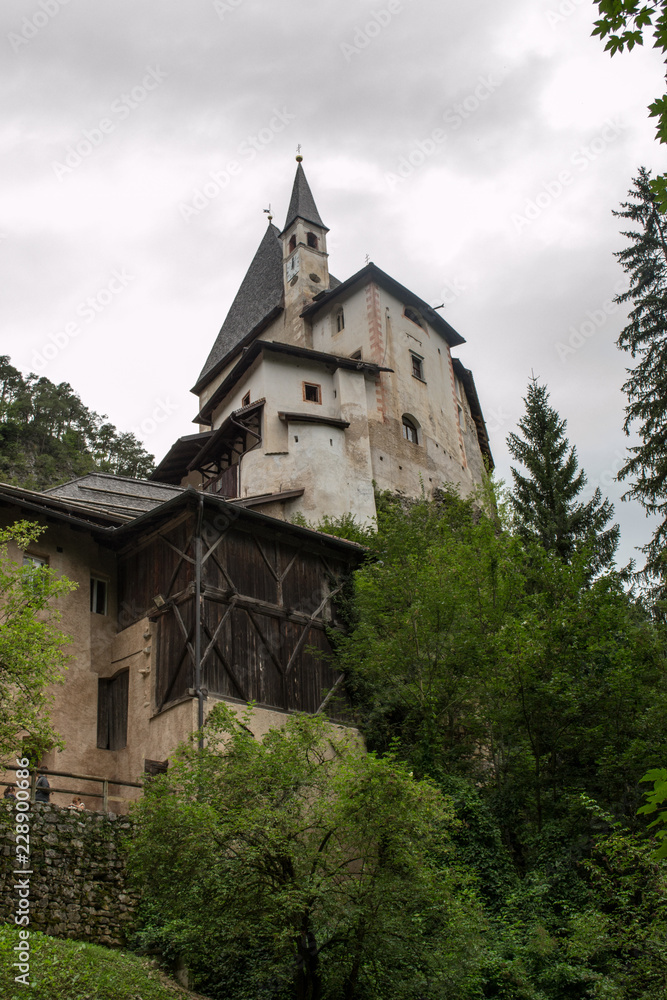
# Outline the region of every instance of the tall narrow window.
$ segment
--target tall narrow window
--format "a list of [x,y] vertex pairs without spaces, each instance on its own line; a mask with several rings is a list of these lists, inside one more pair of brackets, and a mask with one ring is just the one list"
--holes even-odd
[[107,615],[107,607],[108,585],[106,580],[91,576],[90,583],[90,609],[92,613]]
[[98,710],[97,733],[97,748],[109,750],[118,750],[124,748],[127,744],[128,697],[129,687],[129,670],[124,670],[111,679],[98,679]]
[[336,314],[335,320],[336,332],[341,332],[344,328],[345,324],[344,315],[344,311],[341,307]]
[[416,354],[411,352],[412,375],[424,382],[424,377],[423,358]]
[[296,235],[294,235],[290,238],[289,245],[289,253],[292,253],[296,248],[297,242]]
[[242,401],[242,407],[249,405],[250,401],[250,392],[248,392],[243,396]]
[[318,247],[318,238],[313,232],[307,232],[307,245],[312,248],[317,249]]
[[418,430],[416,425],[408,416],[404,415],[402,418],[403,437],[409,442],[414,444],[418,444]]

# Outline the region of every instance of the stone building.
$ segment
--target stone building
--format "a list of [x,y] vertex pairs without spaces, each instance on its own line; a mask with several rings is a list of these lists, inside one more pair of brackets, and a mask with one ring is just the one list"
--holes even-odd
[[[339,697],[341,680],[328,658],[331,628],[337,628],[335,597],[363,554],[357,545],[290,523],[298,511],[314,524],[323,515],[351,514],[366,522],[375,514],[374,486],[415,496],[449,482],[468,493],[492,461],[480,406],[472,376],[450,352],[464,340],[432,307],[372,263],[342,282],[328,270],[327,234],[299,161],[284,229],[270,223],[195,385],[199,431],[178,439],[147,482],[95,473],[40,493],[0,485],[0,524],[27,517],[43,524],[46,530],[30,551],[12,555],[33,565],[44,563],[78,583],[78,589],[60,600],[63,630],[72,636],[72,659],[64,686],[56,687],[53,720],[67,747],[42,761],[52,769],[127,781],[165,765],[173,747],[200,724],[217,698],[241,706],[254,700],[253,726],[260,733],[292,711],[328,712],[335,718],[346,718]],[[76,789],[93,809],[99,802],[97,784],[82,782]],[[68,787],[68,780],[53,779],[54,787]]]
[[315,524],[323,515],[352,514],[363,522],[375,514],[373,485],[413,497],[449,481],[465,493],[482,479],[484,463],[492,464],[487,434],[472,375],[450,352],[465,341],[430,305],[372,263],[342,282],[328,272],[327,233],[299,161],[284,229],[280,232],[271,221],[195,385],[200,433],[177,441],[155,471],[152,480],[170,484],[192,483],[203,490],[256,505],[272,516],[290,519],[297,510]]

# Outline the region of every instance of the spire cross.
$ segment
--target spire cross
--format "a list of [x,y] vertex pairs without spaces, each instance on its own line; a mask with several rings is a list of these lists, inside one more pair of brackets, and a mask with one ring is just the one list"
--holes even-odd
[[365,264],[368,265],[370,261],[370,257],[368,253],[367,253],[365,257]]
[[264,209],[263,212],[267,214],[269,222],[271,222],[273,218],[272,211],[270,203],[269,202],[269,207]]

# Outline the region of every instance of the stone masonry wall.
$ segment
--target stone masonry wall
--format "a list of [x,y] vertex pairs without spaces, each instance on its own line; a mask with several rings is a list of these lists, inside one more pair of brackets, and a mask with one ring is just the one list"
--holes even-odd
[[[29,929],[42,931],[57,937],[68,937],[111,946],[124,945],[133,926],[134,911],[139,897],[127,887],[126,867],[121,841],[131,833],[133,824],[127,817],[75,811],[50,804],[31,806],[30,830]],[[21,877],[13,873],[22,867],[16,863],[14,807],[4,801],[0,806],[0,921],[14,924],[18,895],[15,884]]]

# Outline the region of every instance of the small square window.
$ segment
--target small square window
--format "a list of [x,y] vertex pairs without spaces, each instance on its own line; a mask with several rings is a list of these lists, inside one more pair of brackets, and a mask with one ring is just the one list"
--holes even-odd
[[107,606],[108,586],[107,581],[91,576],[90,583],[90,609],[91,613],[107,615]]
[[423,359],[419,356],[411,352],[411,356],[412,372],[413,376],[423,381],[424,381]]
[[303,395],[304,401],[307,401],[317,403],[321,403],[321,387],[319,384],[315,384],[304,382],[303,385]]

